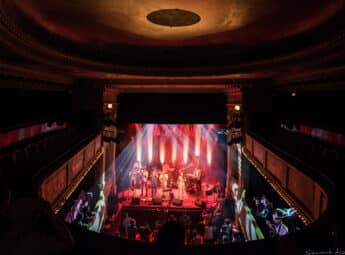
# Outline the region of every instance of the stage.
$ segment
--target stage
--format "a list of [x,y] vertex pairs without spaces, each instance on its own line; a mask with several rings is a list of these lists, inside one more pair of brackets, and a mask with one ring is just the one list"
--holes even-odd
[[125,147],[120,149],[116,159],[114,178],[111,183],[116,186],[116,193],[119,209],[116,215],[117,230],[121,230],[124,217],[128,214],[130,218],[134,219],[136,226],[142,227],[148,224],[154,229],[157,221],[164,223],[170,218],[186,218],[191,217],[192,226],[196,226],[201,222],[207,223],[203,217],[210,208],[219,209],[221,200],[219,196],[224,196],[227,171],[226,156],[226,145],[219,133],[224,126],[215,124],[154,124],[128,123],[128,142]]
[[[152,191],[149,187],[147,196],[141,196],[141,189],[139,188],[132,189],[128,188],[120,192],[119,192],[118,196],[122,202],[121,202],[124,207],[128,207],[146,209],[146,210],[170,208],[171,209],[176,210],[197,209],[203,207],[207,209],[213,206],[216,206],[218,195],[214,192],[210,193],[205,191],[212,190],[213,186],[209,185],[204,182],[202,184],[202,189],[199,196],[195,194],[191,194],[185,190],[183,196],[184,197],[179,197],[179,192],[177,188],[171,188],[163,192],[162,188],[158,188],[156,196],[152,198]],[[208,193],[210,195],[205,195]]]
[[188,216],[191,222],[191,224],[196,225],[201,222],[205,222],[204,212],[212,207],[215,208],[220,204],[216,193],[213,193],[207,196],[205,191],[210,186],[205,183],[202,183],[202,190],[205,192],[201,192],[199,197],[193,194],[185,192],[183,201],[182,199],[180,204],[177,203],[181,201],[178,198],[178,189],[172,187],[171,191],[166,193],[172,193],[174,197],[173,200],[168,194],[162,199],[162,189],[158,188],[156,197],[152,199],[150,187],[148,190],[149,192],[147,197],[141,196],[141,189],[137,188],[134,191],[128,188],[118,193],[119,201],[119,209],[114,219],[112,230],[108,233],[113,235],[121,229],[121,223],[126,214],[135,219],[137,225],[142,225],[148,222],[153,228],[156,221],[164,222],[173,215],[178,221],[183,221],[183,217]]

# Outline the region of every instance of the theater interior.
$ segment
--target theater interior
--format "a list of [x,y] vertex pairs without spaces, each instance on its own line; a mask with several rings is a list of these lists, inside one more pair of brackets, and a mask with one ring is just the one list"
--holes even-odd
[[94,1],[90,0],[63,1],[59,0],[0,0],[0,226],[0,254],[161,254],[168,251],[183,254],[345,254],[344,219],[341,208],[344,200],[341,184],[345,155],[344,103],[345,99],[345,0],[205,0],[201,1],[163,0]]

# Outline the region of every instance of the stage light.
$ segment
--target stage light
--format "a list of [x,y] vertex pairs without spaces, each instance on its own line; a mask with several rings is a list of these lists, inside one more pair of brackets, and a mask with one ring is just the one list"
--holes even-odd
[[162,135],[160,138],[159,145],[160,149],[159,147],[160,151],[160,162],[163,164],[165,161],[165,139]]
[[188,159],[188,151],[189,143],[189,139],[187,135],[184,136],[183,145],[183,160],[185,164],[187,163]]
[[113,108],[113,104],[109,103],[107,105],[107,109],[112,109]]
[[148,147],[148,159],[149,163],[151,163],[153,156],[153,125],[148,125],[148,131],[147,135],[148,139],[147,143]]
[[196,125],[195,128],[195,156],[200,156],[200,149],[201,133],[201,129],[200,125]]
[[207,161],[208,165],[211,165],[212,159],[212,147],[211,136],[209,132],[207,135],[206,152]]
[[136,139],[136,151],[137,161],[141,163],[141,153],[142,155],[141,149],[142,151],[141,144],[141,133],[138,133]]
[[291,94],[292,97],[295,97],[296,96],[296,92],[294,90]]
[[176,162],[177,148],[177,140],[175,136],[173,136],[172,139],[172,162],[174,163]]
[[240,105],[235,105],[234,108],[236,111],[240,111],[240,107],[241,109]]

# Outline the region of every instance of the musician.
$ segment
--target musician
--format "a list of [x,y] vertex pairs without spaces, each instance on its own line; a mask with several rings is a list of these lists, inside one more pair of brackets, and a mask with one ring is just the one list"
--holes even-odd
[[147,181],[148,183],[148,178],[149,174],[148,171],[145,166],[141,169],[141,196],[143,196],[143,192],[145,188],[145,197],[147,196],[148,190]]
[[162,174],[161,172],[159,179],[160,179],[161,186],[163,190],[166,189],[167,189],[168,185],[168,181],[169,177],[167,172],[163,171],[162,170]]
[[132,191],[134,191],[137,183],[137,175],[139,171],[140,173],[140,167],[139,167],[140,165],[138,161],[136,161],[133,166],[133,167],[129,173],[130,187]]
[[201,183],[202,171],[200,167],[198,166],[194,168],[194,174],[193,172],[196,181],[197,187],[197,191],[200,192],[201,192]]
[[156,166],[154,166],[151,174],[151,183],[152,193],[152,197],[156,197],[157,193],[157,188],[158,184],[159,176],[158,170]]
[[185,183],[184,172],[182,171],[180,171],[180,173],[178,177],[177,183],[178,187],[179,199],[182,200],[184,199]]
[[199,167],[195,167],[194,170],[194,174],[195,178],[200,179],[201,177],[202,172],[200,168]]

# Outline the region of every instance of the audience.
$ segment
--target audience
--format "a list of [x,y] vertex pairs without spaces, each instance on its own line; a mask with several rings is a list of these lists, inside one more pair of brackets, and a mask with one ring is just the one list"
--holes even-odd
[[181,224],[176,221],[169,221],[162,226],[158,233],[156,242],[155,243],[158,250],[158,251],[162,251],[169,252],[176,251],[182,249],[184,245],[185,234],[185,230],[182,224]]
[[3,254],[70,254],[73,252],[74,240],[68,229],[62,220],[55,216],[48,203],[36,197],[21,197],[9,201],[7,214],[8,224],[7,228],[4,231],[3,237],[0,242],[2,248]]
[[[255,217],[257,222],[265,237],[269,237],[272,238],[285,235],[292,231],[295,231],[295,226],[294,222],[295,218],[295,210],[292,208],[277,208],[273,209],[273,205],[267,198],[265,194],[260,197],[256,196],[253,198],[254,204],[253,210],[253,214]],[[289,225],[294,227],[289,229],[285,223],[284,225],[283,218]]]
[[222,226],[220,230],[221,237],[221,241],[224,245],[224,243],[228,243],[232,241],[232,226],[230,222],[230,218],[229,220],[228,218],[224,220],[224,224]]
[[289,231],[287,227],[278,216],[277,211],[274,211],[272,215],[272,219],[273,223],[268,220],[267,219],[267,223],[269,227],[270,232],[270,236],[271,238],[283,236],[287,234],[288,234]]

